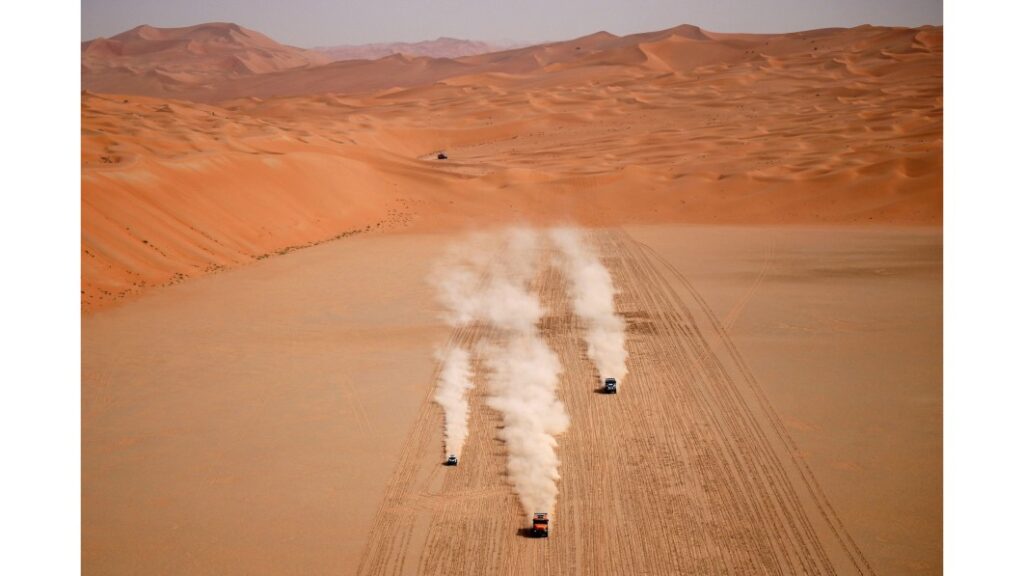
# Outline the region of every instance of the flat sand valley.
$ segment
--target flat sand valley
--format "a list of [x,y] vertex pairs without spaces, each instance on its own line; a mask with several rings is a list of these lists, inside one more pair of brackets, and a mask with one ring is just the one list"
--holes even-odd
[[[434,348],[459,337],[439,322],[432,291],[425,281],[434,260],[456,235],[394,234],[345,239],[162,290],[115,308],[87,316],[83,323],[84,559],[95,573],[343,573],[614,573],[625,568],[648,573],[791,573],[799,564],[825,574],[941,572],[941,235],[929,229],[641,226],[592,230],[622,292],[617,301],[629,320],[630,374],[619,398],[598,396],[576,324],[554,322],[544,333],[566,367],[559,389],[573,423],[558,447],[562,463],[557,536],[541,543],[516,535],[525,521],[513,491],[505,482],[497,416],[482,403],[483,385],[471,397],[472,431],[460,468],[442,468],[442,413],[429,399],[435,376]],[[556,319],[565,302],[554,289],[542,292]]]

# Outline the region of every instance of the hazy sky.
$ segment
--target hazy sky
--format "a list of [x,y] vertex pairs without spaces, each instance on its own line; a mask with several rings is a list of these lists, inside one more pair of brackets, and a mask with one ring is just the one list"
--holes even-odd
[[834,26],[845,27],[866,24],[911,26],[942,23],[942,0],[491,0],[362,0],[82,0],[82,40],[110,36],[142,24],[164,27],[175,27],[213,21],[228,21],[259,31],[282,43],[304,47],[396,41],[420,41],[445,36],[490,41],[536,42],[567,39],[603,30],[621,35],[662,29],[685,23],[720,32],[787,32]]

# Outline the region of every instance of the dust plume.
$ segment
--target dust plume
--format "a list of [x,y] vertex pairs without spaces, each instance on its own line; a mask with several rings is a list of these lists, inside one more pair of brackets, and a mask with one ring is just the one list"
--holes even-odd
[[569,419],[563,405],[556,395],[562,367],[556,354],[548,347],[537,326],[545,311],[538,294],[530,289],[538,268],[540,241],[536,232],[528,229],[512,229],[498,234],[476,235],[449,251],[435,271],[434,280],[439,299],[446,309],[445,319],[455,327],[479,322],[489,327],[475,351],[482,360],[487,376],[487,404],[501,414],[504,426],[497,434],[506,445],[508,456],[507,469],[509,478],[527,515],[537,512],[552,512],[556,501],[559,462],[555,436],[567,430]]
[[588,357],[593,361],[601,377],[616,377],[620,383],[627,373],[626,362],[627,356],[625,322],[615,311],[614,297],[616,292],[611,275],[578,229],[569,228],[552,229],[549,236],[560,253],[556,260],[567,280],[574,312],[584,323]]
[[564,407],[556,395],[561,368],[557,355],[551,350],[535,331],[509,334],[506,341],[489,343],[482,348],[484,362],[490,372],[488,405],[502,414],[504,427],[498,431],[499,438],[505,442],[508,453],[507,467],[509,478],[519,497],[525,513],[530,515],[536,512],[553,512],[558,493],[559,465],[556,436],[568,429],[569,419]]
[[460,456],[462,448],[468,434],[469,404],[466,395],[473,387],[472,372],[469,352],[461,347],[455,347],[445,355],[438,354],[438,358],[443,364],[434,400],[442,407],[445,417],[445,438],[446,454]]
[[442,317],[451,326],[458,327],[477,322],[484,322],[497,328],[525,330],[537,322],[543,313],[538,297],[529,293],[528,286],[536,271],[538,240],[536,232],[528,229],[514,228],[498,234],[474,234],[450,249],[434,269],[432,280],[445,312]]

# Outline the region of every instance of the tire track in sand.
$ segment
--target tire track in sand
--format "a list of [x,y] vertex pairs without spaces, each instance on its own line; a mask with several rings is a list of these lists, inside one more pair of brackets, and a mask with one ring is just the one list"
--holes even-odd
[[[762,265],[755,279],[739,299],[724,317],[721,322],[722,327],[727,331],[731,331],[734,325],[751,299],[766,277],[771,268],[774,257],[776,241],[772,237],[766,250]],[[664,263],[663,259],[658,261]]]
[[[772,574],[874,574],[846,530],[717,318],[690,283],[655,253],[620,230],[590,233],[619,289],[615,307],[628,323],[629,372],[617,396],[597,394],[600,376],[586,355],[583,326],[572,313],[563,278],[554,267],[544,266],[533,284],[548,311],[539,328],[563,365],[559,393],[571,417],[570,429],[559,438],[560,492],[549,539],[534,540],[518,534],[528,521],[505,477],[505,449],[496,436],[502,418],[485,405],[486,377],[476,365],[476,388],[470,392],[470,434],[458,467],[442,468],[442,414],[427,394],[375,520],[359,568],[359,574]],[[454,330],[448,344],[469,347],[487,335],[485,327],[471,326]]]
[[784,443],[786,453],[796,466],[799,475],[825,522],[842,547],[844,552],[855,566],[858,573],[874,575],[874,570],[848,531],[818,482],[811,468],[802,457],[798,447],[754,375],[744,361],[737,348],[728,335],[728,327],[722,325],[708,304],[688,279],[666,260],[650,247],[638,242],[643,249],[657,259],[682,284],[701,310],[706,315],[714,333],[725,347],[729,356],[741,373],[742,379],[756,398],[757,403],[773,430]]

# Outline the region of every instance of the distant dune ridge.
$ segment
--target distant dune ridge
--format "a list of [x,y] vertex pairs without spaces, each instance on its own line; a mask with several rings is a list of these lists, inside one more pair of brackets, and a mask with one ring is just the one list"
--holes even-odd
[[[83,43],[82,89],[101,92],[175,97],[211,103],[237,97],[270,97],[342,92],[351,93],[421,85],[470,74],[524,74],[564,72],[581,67],[609,66],[628,67],[679,75],[703,66],[757,64],[779,66],[779,60],[812,50],[819,58],[840,48],[865,56],[858,43],[889,42],[931,50],[935,41],[941,55],[942,28],[927,26],[916,29],[863,26],[851,29],[826,29],[774,35],[711,33],[691,25],[620,37],[603,31],[572,40],[460,57],[449,56],[484,44],[442,38],[428,43],[375,45],[362,59],[336,61],[332,47],[313,51],[281,45],[263,35],[232,24],[216,23],[168,29],[141,26],[109,39],[98,39]],[[383,55],[387,47],[415,47]],[[438,58],[425,55],[436,50]]]
[[330,59],[317,52],[279,44],[263,34],[229,23],[209,23],[179,28],[159,28],[143,25],[109,38],[100,38],[82,43],[82,67],[83,87],[99,91],[147,94],[167,94],[188,89],[198,90],[245,76],[325,64]]
[[511,46],[478,41],[443,37],[433,40],[414,42],[374,43],[368,44],[315,47],[314,50],[323,54],[334,60],[372,60],[396,54],[403,54],[411,56],[424,56],[434,58],[454,58],[494,52],[509,48]]
[[[216,23],[175,29],[139,28],[82,44],[82,98],[83,308],[91,311],[149,289],[332,239],[391,230],[425,231],[508,221],[610,225],[645,222],[883,224],[938,225],[942,221],[943,33],[942,27],[825,29],[785,34],[721,34],[686,25],[622,38],[603,31],[573,40],[454,58],[397,54],[378,59],[330,62],[323,53],[286,46],[233,24]],[[449,153],[447,162],[434,159],[440,149]]]

